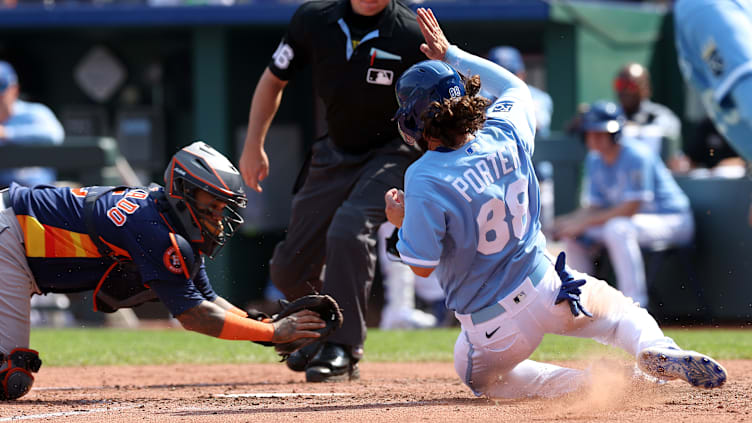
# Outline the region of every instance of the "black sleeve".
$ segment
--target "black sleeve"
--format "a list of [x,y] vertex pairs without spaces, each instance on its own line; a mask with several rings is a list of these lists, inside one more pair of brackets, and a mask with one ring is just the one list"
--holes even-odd
[[310,38],[310,28],[307,28],[312,17],[306,4],[302,4],[297,10],[291,19],[286,33],[272,56],[271,62],[268,67],[273,74],[282,80],[291,80],[295,73],[306,65],[309,53],[307,39]]

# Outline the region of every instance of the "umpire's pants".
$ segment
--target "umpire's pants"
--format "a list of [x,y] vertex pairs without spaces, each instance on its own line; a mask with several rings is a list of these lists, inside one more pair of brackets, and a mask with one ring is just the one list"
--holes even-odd
[[336,299],[343,311],[344,326],[330,337],[328,341],[350,346],[355,357],[359,357],[366,334],[366,304],[375,272],[376,256],[376,230],[385,221],[384,206],[384,193],[392,187],[403,188],[405,169],[419,156],[419,152],[398,139],[381,148],[359,155],[347,154],[338,149],[329,138],[314,144],[307,178],[293,199],[291,215],[285,240],[277,245],[270,265],[270,274],[273,284],[282,291],[289,300],[317,291],[330,295]]

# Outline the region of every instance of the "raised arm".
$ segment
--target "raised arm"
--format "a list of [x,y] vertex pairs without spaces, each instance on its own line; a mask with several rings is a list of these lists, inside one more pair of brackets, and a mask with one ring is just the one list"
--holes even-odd
[[484,92],[495,99],[503,96],[508,89],[523,89],[529,93],[527,86],[523,81],[502,67],[490,61],[463,51],[458,47],[450,44],[440,27],[435,17],[430,9],[419,8],[417,12],[419,25],[426,42],[421,45],[421,50],[429,59],[445,61],[459,72],[467,76],[479,75],[482,83]]

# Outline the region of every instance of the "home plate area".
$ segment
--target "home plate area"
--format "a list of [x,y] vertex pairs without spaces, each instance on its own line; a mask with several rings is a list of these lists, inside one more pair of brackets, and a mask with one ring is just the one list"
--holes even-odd
[[591,389],[555,399],[492,400],[475,397],[456,375],[452,363],[362,363],[360,381],[318,384],[306,383],[304,374],[290,372],[284,364],[133,366],[81,367],[45,367],[37,375],[34,389],[19,401],[0,403],[0,421],[131,422],[135,421],[226,422],[257,422],[298,421],[302,422],[363,421],[385,422],[422,421],[480,421],[513,422],[526,421],[661,422],[673,420],[685,422],[723,422],[752,421],[752,404],[748,392],[752,390],[752,360],[731,360],[723,362],[730,374],[729,382],[721,389],[707,390],[694,388],[680,381],[658,384],[631,379],[627,375],[632,364],[621,359],[593,361],[558,362],[569,367],[592,368],[595,383]]

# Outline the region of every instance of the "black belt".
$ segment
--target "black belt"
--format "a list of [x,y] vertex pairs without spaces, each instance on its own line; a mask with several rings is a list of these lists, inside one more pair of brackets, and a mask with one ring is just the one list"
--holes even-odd
[[7,189],[0,190],[0,210],[11,207],[9,189],[5,188]]

